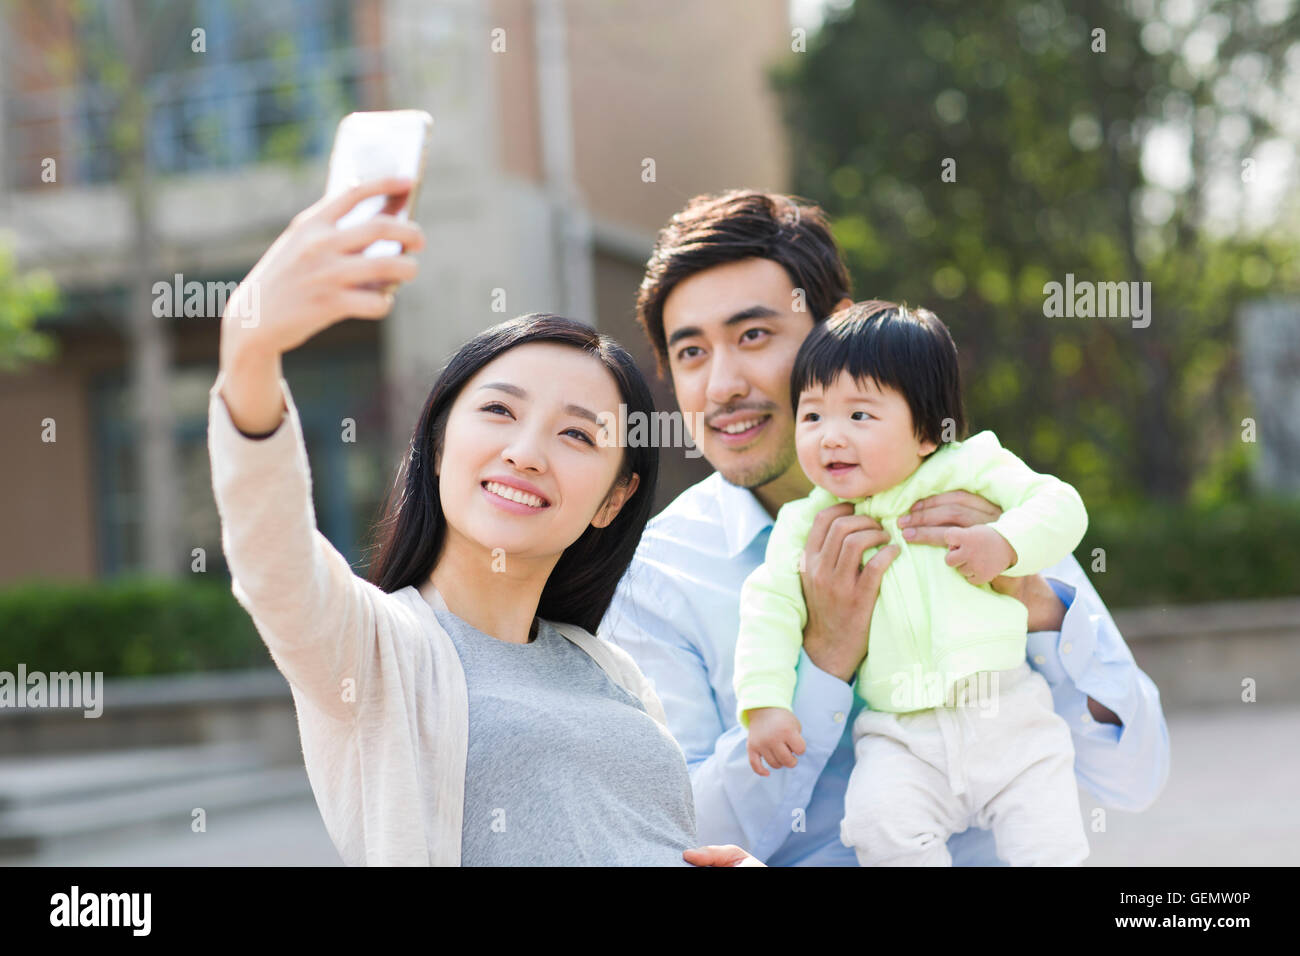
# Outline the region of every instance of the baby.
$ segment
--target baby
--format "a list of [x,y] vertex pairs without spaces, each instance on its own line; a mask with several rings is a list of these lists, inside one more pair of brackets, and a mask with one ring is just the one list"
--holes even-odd
[[[1073,748],[1068,724],[1055,713],[1049,685],[1026,661],[1027,610],[1021,602],[988,586],[993,577],[1032,575],[1066,557],[1080,544],[1088,521],[1083,503],[1074,488],[1051,476],[1035,473],[986,430],[965,441],[957,350],[945,325],[928,311],[874,300],[847,308],[818,325],[799,349],[791,379],[798,459],[815,488],[809,496],[785,504],[776,516],[763,563],[743,583],[734,683],[739,721],[748,728],[750,765],[762,775],[801,740],[799,722],[791,710],[806,614],[800,578],[803,549],[816,513],[842,500],[880,522],[900,551],[883,575],[870,626],[867,655],[855,677],[855,692],[866,704],[853,726],[855,761],[846,796],[840,841],[854,849],[861,865],[951,865],[946,839],[972,825],[992,829],[1000,858],[1013,865],[1074,865],[1088,856],[1073,768]],[[995,522],[947,531],[947,549],[911,544],[898,533],[897,520],[920,498],[959,488],[980,495],[1004,509]]]

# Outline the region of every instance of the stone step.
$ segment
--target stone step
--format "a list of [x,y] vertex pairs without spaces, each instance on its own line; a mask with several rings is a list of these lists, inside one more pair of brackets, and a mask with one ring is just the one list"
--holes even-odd
[[274,667],[239,671],[104,679],[100,696],[102,711],[98,717],[88,718],[82,708],[0,708],[0,756],[76,754],[156,747],[179,747],[220,742],[255,741],[281,763],[300,758],[297,722],[288,684]]
[[[130,839],[133,833],[181,830],[191,831],[195,808],[201,808],[210,823],[214,815],[289,800],[311,799],[311,789],[302,765],[241,767],[230,757],[224,767],[216,763],[183,777],[160,776],[156,766],[153,775],[132,786],[122,778],[120,766],[103,778],[116,781],[116,788],[105,791],[91,783],[78,787],[68,780],[69,767],[61,767],[44,782],[29,775],[21,792],[23,798],[0,811],[0,859],[34,855],[62,843]],[[34,799],[40,792],[58,793],[58,799]],[[153,756],[139,759],[140,767],[149,764]]]
[[24,755],[0,757],[0,812],[21,805],[54,803],[82,796],[99,796],[179,781],[234,772],[252,771],[269,765],[268,759],[258,748],[247,743],[226,742],[206,745],[137,748],[127,750],[41,756]]

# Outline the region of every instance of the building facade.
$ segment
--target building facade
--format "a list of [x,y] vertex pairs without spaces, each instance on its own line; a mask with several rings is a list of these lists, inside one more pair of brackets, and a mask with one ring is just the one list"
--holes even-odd
[[[212,288],[239,281],[292,216],[320,196],[334,126],[351,109],[422,108],[434,115],[433,143],[416,214],[429,239],[418,278],[400,291],[393,313],[381,323],[347,319],[286,357],[285,370],[306,431],[319,527],[361,570],[366,540],[436,372],[461,342],[489,325],[528,311],[553,311],[590,322],[628,346],[653,381],[655,363],[634,319],[633,300],[655,231],[691,196],[735,186],[786,189],[790,162],[767,70],[791,49],[785,0],[490,0],[263,0],[154,4],[135,28],[149,37],[141,73],[151,110],[147,126],[150,287]],[[103,63],[121,52],[118,0],[95,0],[82,18],[65,1],[6,4],[0,51],[0,242],[10,245],[20,270],[47,269],[61,289],[61,307],[39,325],[59,342],[58,359],[0,376],[0,524],[0,584],[30,577],[92,579],[142,570],[148,498],[138,447],[142,431],[131,388],[135,346],[128,332],[132,282],[140,282],[141,219],[114,136],[121,73]],[[165,392],[174,447],[173,567],[184,572],[200,547],[211,571],[222,569],[219,527],[211,493],[206,444],[207,391],[216,375],[220,308],[209,302],[159,320],[169,356]],[[658,506],[708,471],[703,461],[665,448]],[[654,383],[661,409],[675,407],[666,383]],[[57,441],[42,441],[42,421],[57,422]]]

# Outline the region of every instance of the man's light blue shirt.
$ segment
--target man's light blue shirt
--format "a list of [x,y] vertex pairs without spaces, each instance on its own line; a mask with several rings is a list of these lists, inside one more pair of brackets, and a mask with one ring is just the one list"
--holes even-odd
[[[736,704],[732,685],[741,585],[762,561],[773,520],[751,491],[728,483],[716,472],[685,491],[650,522],[597,633],[626,649],[653,684],[664,706],[670,729],[685,752],[694,790],[699,843],[740,845],[770,865],[858,865],[853,850],[839,841],[844,798],[854,758],[850,728],[862,705],[851,685],[821,670],[801,651],[793,708],[808,748],[794,768],[779,768],[762,778],[749,768],[746,730],[735,720]],[[1061,630],[1028,634],[1027,660],[1051,685],[1056,710],[1072,728],[1077,779],[1102,807],[1127,811],[1145,810],[1163,789],[1169,770],[1169,739],[1157,687],[1137,666],[1110,615],[1076,560],[1071,556],[1043,573],[1068,608]],[[991,832],[973,827],[948,840],[955,865],[999,865]],[[1122,726],[1096,722],[1087,710],[1088,695],[1118,715]]]

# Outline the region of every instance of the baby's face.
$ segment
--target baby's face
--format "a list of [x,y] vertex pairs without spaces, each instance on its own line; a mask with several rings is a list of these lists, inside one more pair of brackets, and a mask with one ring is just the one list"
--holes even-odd
[[881,493],[905,480],[937,446],[932,441],[919,441],[914,432],[910,410],[902,394],[889,386],[882,388],[873,380],[857,381],[843,372],[825,389],[814,387],[801,392],[796,419],[796,444],[799,461],[810,481],[842,498],[863,498]]

